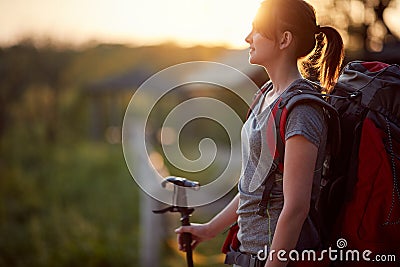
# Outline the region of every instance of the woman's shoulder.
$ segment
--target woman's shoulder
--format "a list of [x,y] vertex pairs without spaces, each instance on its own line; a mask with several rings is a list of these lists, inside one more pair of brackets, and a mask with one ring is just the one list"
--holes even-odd
[[291,111],[288,115],[288,117],[292,115],[292,116],[296,116],[297,115],[300,117],[314,116],[321,117],[324,115],[324,110],[322,106],[316,103],[299,103],[293,107]]
[[318,146],[321,141],[322,141],[322,137],[326,131],[327,127],[327,124],[323,109],[322,107],[316,104],[311,104],[303,103],[295,106],[292,110],[288,115],[286,123],[285,138],[286,140],[291,137],[295,135],[300,135],[304,136],[313,143]]

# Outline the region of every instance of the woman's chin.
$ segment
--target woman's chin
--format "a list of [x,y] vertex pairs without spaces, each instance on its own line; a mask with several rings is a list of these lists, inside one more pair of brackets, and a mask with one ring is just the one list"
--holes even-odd
[[249,63],[252,64],[257,64],[257,62],[251,55],[249,58]]

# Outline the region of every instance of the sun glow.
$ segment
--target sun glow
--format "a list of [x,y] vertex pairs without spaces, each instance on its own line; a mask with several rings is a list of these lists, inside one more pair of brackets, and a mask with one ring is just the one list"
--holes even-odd
[[153,34],[147,37],[159,38],[175,39],[184,44],[188,44],[202,42],[207,42],[224,44],[236,46],[241,46],[245,45],[244,38],[251,26],[251,22],[254,16],[260,1],[258,0],[253,1],[209,0],[197,0],[192,1],[182,0],[165,1],[165,6],[157,10],[157,14],[150,14],[150,18],[148,18],[148,29],[143,28],[142,36],[146,35],[147,30],[152,28]]
[[83,43],[91,40],[140,44],[152,44],[167,41],[172,41],[184,45],[202,44],[209,45],[226,45],[232,47],[247,47],[243,39],[250,29],[252,20],[261,0],[236,1],[232,0],[131,0],[73,0],[65,1],[43,0],[29,1],[15,0],[13,1],[0,1],[0,8],[3,14],[0,18],[0,45],[14,42],[23,37],[45,38],[49,37],[59,41],[77,43]]

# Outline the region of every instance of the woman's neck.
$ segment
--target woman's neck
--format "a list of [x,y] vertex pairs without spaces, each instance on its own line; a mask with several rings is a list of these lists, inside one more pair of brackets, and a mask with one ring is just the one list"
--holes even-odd
[[294,81],[302,78],[302,77],[297,67],[297,64],[293,65],[283,65],[280,68],[278,64],[274,64],[273,68],[265,68],[268,74],[273,85],[272,89],[267,93],[261,106],[261,112],[265,110],[269,106],[291,85]]
[[295,81],[295,80],[303,78],[298,69],[297,64],[287,64],[283,63],[285,64],[277,64],[273,66],[275,67],[269,68],[268,67],[267,72],[270,78],[273,85],[273,94],[280,94],[285,91],[287,87]]

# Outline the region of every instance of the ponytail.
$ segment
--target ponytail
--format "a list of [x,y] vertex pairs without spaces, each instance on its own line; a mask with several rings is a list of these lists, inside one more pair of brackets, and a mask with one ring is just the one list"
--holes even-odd
[[332,27],[328,26],[317,26],[317,34],[322,33],[325,38],[321,38],[321,36],[317,36],[317,50],[320,49],[320,56],[316,67],[319,69],[319,80],[321,84],[325,89],[329,93],[333,88],[337,81],[340,71],[344,56],[344,50],[343,41],[338,31]]

